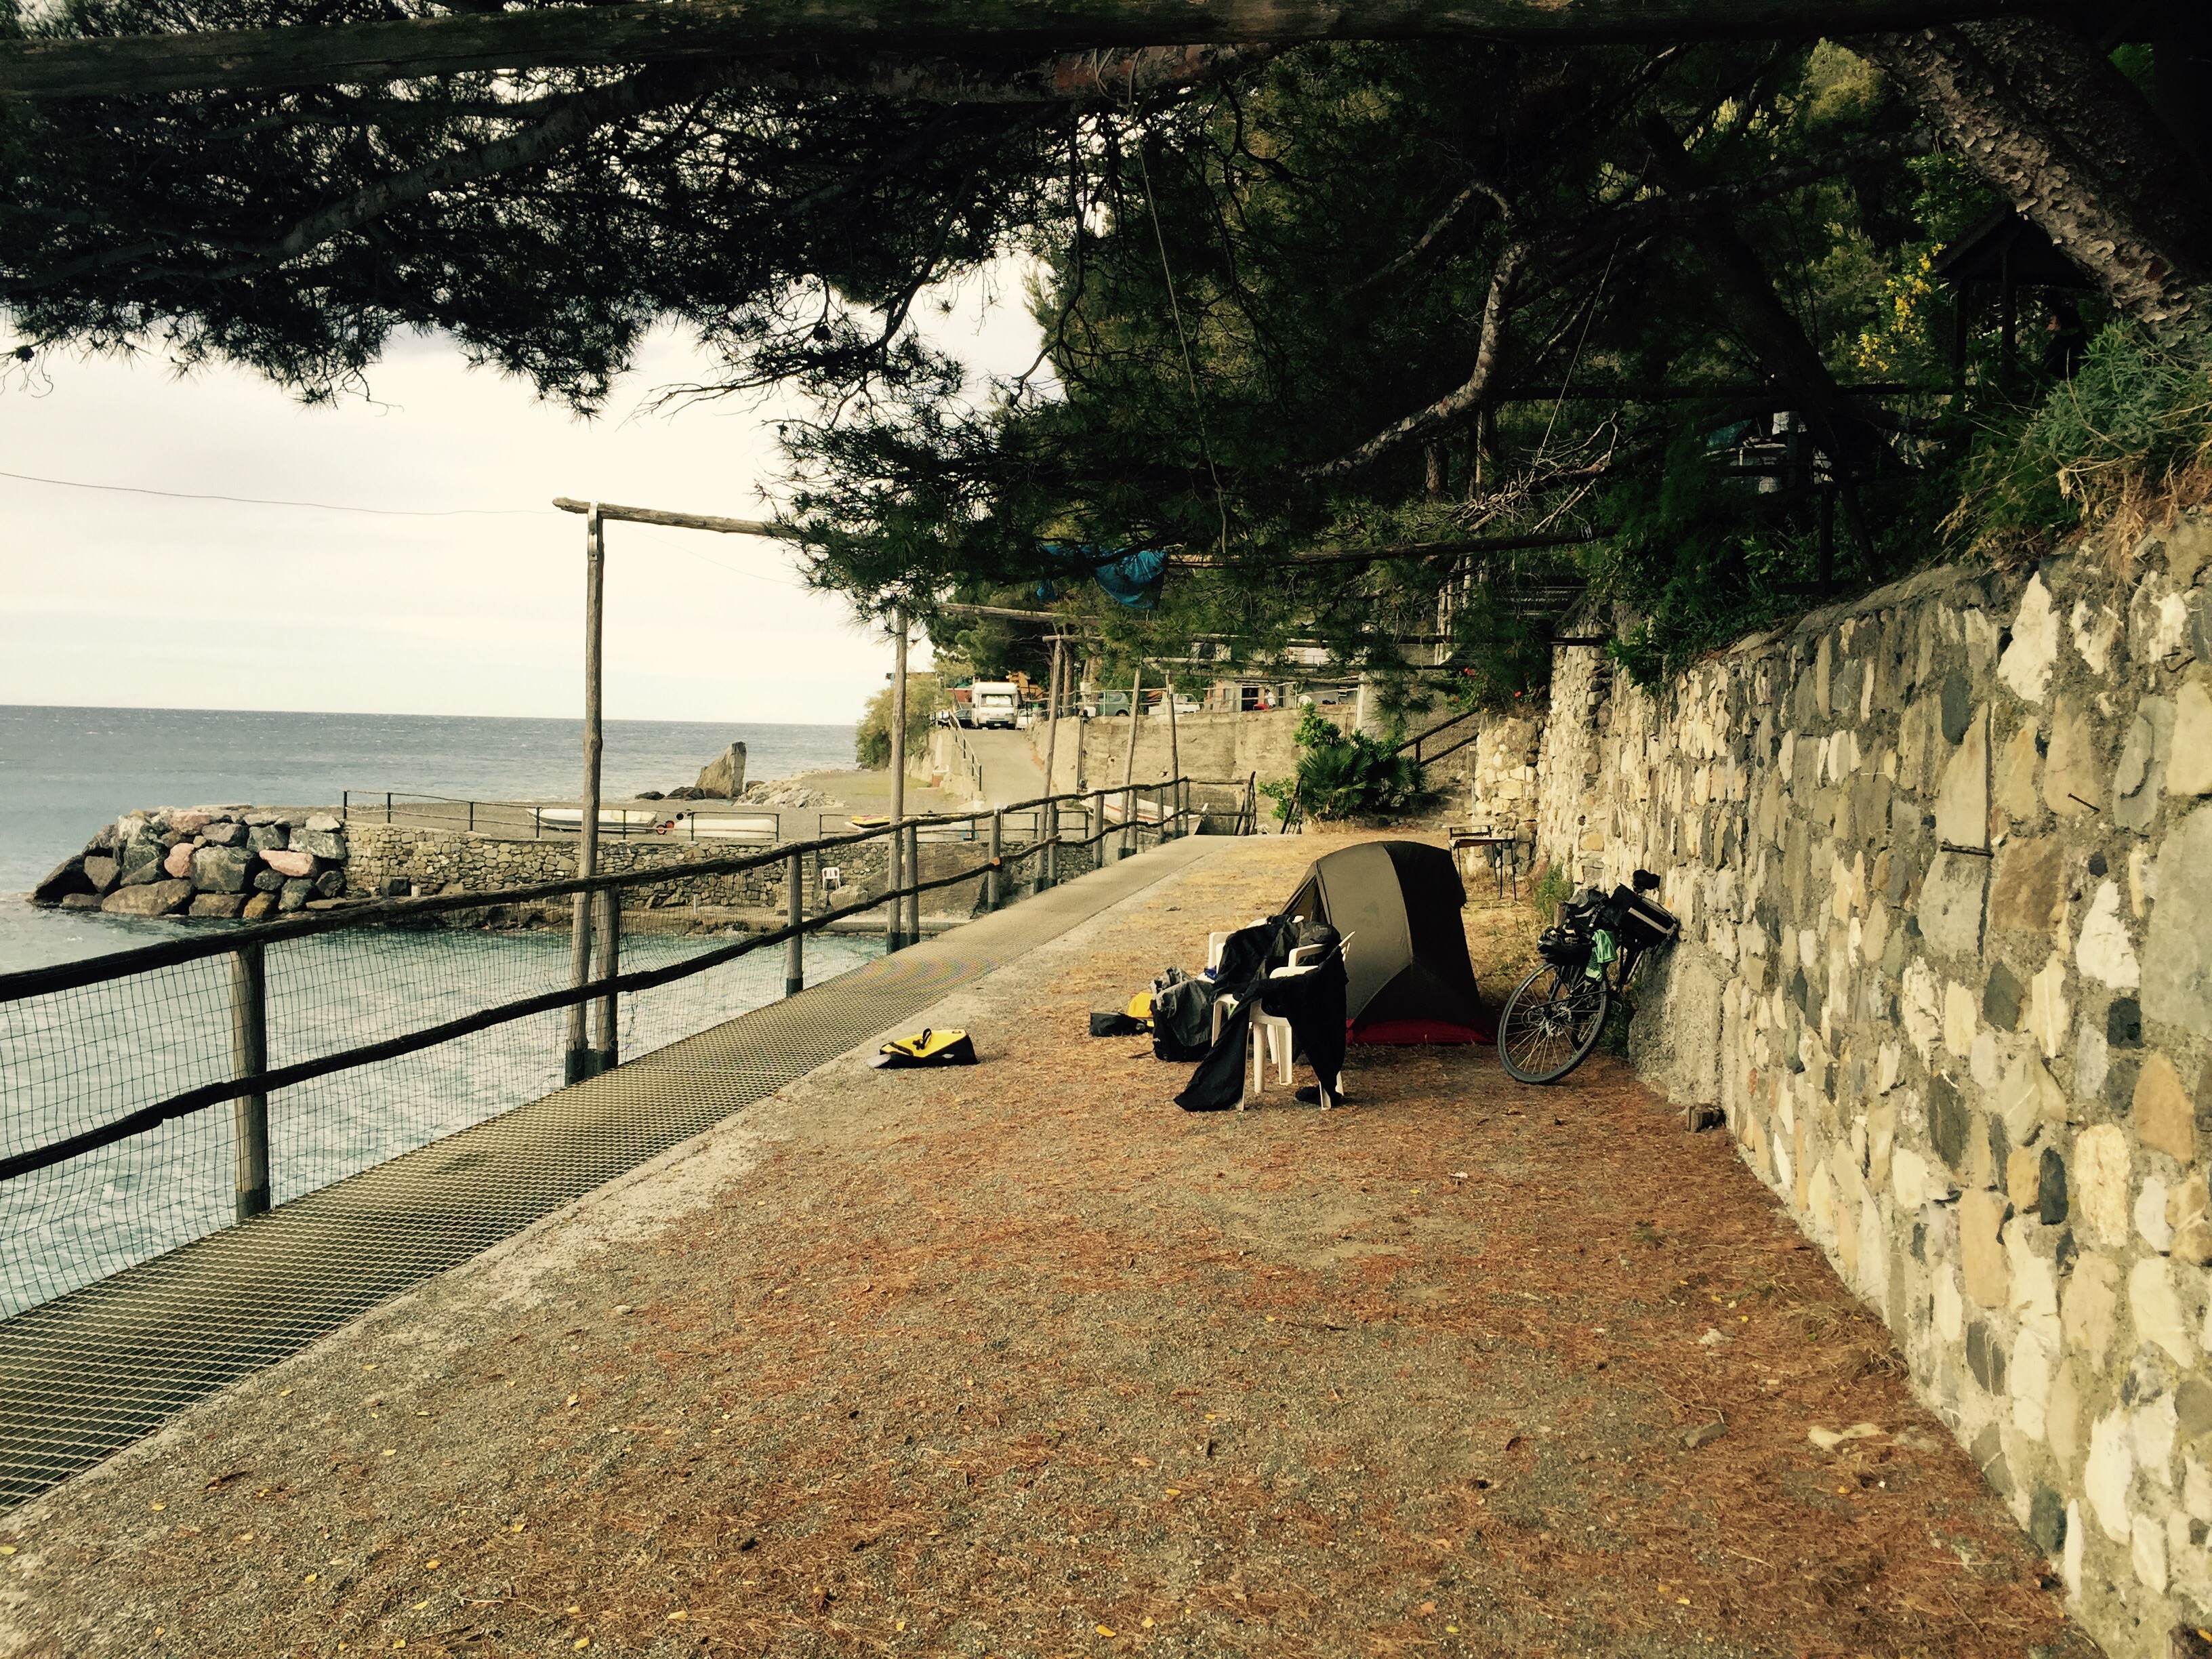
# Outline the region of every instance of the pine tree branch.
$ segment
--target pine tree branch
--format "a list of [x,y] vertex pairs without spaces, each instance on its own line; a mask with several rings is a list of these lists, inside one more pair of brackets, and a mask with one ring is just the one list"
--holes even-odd
[[971,53],[998,58],[1188,43],[1215,46],[1340,40],[1489,39],[1561,45],[1771,37],[1796,39],[1917,27],[1969,18],[2019,17],[2049,9],[2049,0],[653,0],[649,3],[465,12],[374,22],[85,38],[46,35],[0,42],[0,97],[58,97],[378,82],[468,72],[782,54],[860,57],[878,63]]

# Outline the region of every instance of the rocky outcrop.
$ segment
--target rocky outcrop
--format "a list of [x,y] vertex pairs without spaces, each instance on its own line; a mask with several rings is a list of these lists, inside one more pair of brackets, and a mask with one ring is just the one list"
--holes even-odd
[[350,854],[343,822],[329,812],[210,806],[128,813],[100,830],[33,890],[31,902],[48,908],[101,910],[113,915],[258,920],[275,912],[341,901]]
[[695,798],[735,799],[744,789],[747,750],[744,742],[732,742],[722,755],[701,771],[695,786],[701,794]]

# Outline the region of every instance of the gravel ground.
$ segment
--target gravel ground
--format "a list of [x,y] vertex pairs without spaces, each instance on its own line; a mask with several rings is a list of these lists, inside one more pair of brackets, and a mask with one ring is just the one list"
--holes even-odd
[[[849,1055],[595,1199],[191,1413],[155,1438],[0,1522],[0,1650],[18,1653],[309,1654],[1164,1654],[2084,1655],[2033,1550],[1940,1425],[1911,1401],[1893,1348],[1715,1133],[1700,1135],[1606,1056],[1551,1091],[1512,1085],[1489,1050],[1353,1050],[1348,1110],[1299,1109],[1279,1090],[1249,1114],[1187,1116],[1169,1102],[1185,1076],[1137,1042],[1085,1036],[1087,1011],[1117,1006],[1167,963],[1202,962],[1205,934],[1279,902],[1325,837],[1237,843],[945,1003],[935,1020],[973,1029],[984,1064],[953,1072],[877,1073]],[[1495,994],[1526,954],[1527,913],[1493,907],[1468,913],[1479,969]],[[1821,1453],[1807,1431],[1865,1422],[1880,1431]]]

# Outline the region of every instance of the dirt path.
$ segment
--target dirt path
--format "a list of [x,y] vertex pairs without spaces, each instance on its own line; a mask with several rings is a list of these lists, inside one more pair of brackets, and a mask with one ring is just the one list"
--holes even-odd
[[[1911,1403],[1890,1346],[1734,1158],[1725,1135],[1692,1136],[1616,1062],[1600,1058],[1563,1090],[1511,1086],[1490,1051],[1354,1051],[1352,1109],[1321,1115],[1273,1092],[1264,1110],[1192,1118],[1167,1103],[1183,1076],[1135,1042],[1083,1036],[1087,1010],[1115,1006],[1167,963],[1201,961],[1205,933],[1278,902],[1322,842],[1239,842],[947,1004],[986,1057],[975,1070],[897,1073],[841,1060],[646,1177],[196,1412],[164,1436],[6,1521],[2,1637],[18,1652],[546,1654],[1164,1654],[2081,1655],[2020,1534],[1939,1425]],[[1479,957],[1518,957],[1523,915],[1474,912]],[[1823,1454],[1806,1431],[1865,1421],[1881,1431]]]

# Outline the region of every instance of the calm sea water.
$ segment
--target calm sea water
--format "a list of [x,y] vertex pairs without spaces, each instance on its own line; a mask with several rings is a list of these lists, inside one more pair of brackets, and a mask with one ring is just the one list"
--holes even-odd
[[[174,935],[174,924],[32,910],[20,896],[118,813],[136,808],[212,803],[335,804],[344,791],[380,795],[386,790],[479,799],[573,798],[581,786],[581,723],[573,720],[234,711],[90,708],[0,705],[0,971],[62,961]],[[766,779],[854,763],[852,726],[611,720],[605,729],[603,785],[611,799],[689,782],[732,740],[748,744],[748,775]]]
[[[0,971],[81,958],[184,934],[185,924],[33,909],[22,895],[100,826],[129,808],[212,803],[335,804],[342,792],[422,793],[482,799],[574,797],[581,734],[574,721],[0,706]],[[26,1151],[230,1073],[227,957],[0,1006],[0,1152]],[[207,1110],[0,1187],[0,1317],[21,1310],[227,1224],[234,1162],[228,1109]],[[566,934],[373,929],[271,946],[267,961],[270,1063],[283,1065],[399,1034],[568,983]],[[505,1024],[429,1051],[284,1091],[270,1100],[273,1187],[280,1203],[538,1097],[559,1086],[563,1016],[555,1012]],[[609,724],[602,775],[611,797],[688,782],[732,739],[747,743],[750,775],[768,778],[853,763],[851,727],[631,721]],[[623,1001],[622,1051],[637,1055],[757,1007],[782,994],[783,952],[769,949]],[[807,980],[818,984],[879,954],[880,940],[817,936],[807,942]],[[625,967],[659,967],[723,941],[640,933],[624,942]]]

